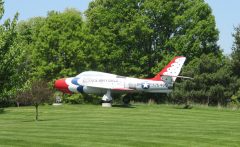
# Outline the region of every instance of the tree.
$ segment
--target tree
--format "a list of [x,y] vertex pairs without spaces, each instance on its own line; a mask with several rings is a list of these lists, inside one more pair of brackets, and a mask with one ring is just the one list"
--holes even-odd
[[85,51],[86,46],[92,45],[84,40],[90,41],[89,40],[84,33],[85,28],[83,24],[82,16],[80,12],[74,9],[67,9],[63,12],[50,11],[46,18],[40,17],[31,18],[30,20],[19,23],[18,28],[18,32],[20,33],[28,51],[31,64],[30,69],[30,73],[32,78],[43,79],[49,81],[51,81],[57,78],[67,76],[72,76],[77,74],[85,70],[89,65],[88,58],[92,58],[87,55],[88,51]]
[[41,27],[39,33],[33,35],[34,39],[33,64],[38,66],[34,67],[34,71],[37,71],[33,74],[37,77],[47,80],[51,80],[55,78],[72,75],[75,75],[86,68],[85,55],[82,48],[83,48],[82,44],[84,36],[82,29],[82,25],[83,21],[80,12],[74,9],[68,9],[61,13],[52,11],[48,13],[48,17],[46,18],[44,23]]
[[4,9],[3,4],[4,4],[3,0],[0,0],[0,18],[1,20],[4,13]]
[[35,80],[37,81],[33,81],[28,89],[21,91],[17,94],[17,96],[16,100],[21,103],[26,105],[34,105],[36,110],[36,119],[37,121],[39,117],[38,110],[39,105],[46,103],[54,102],[53,101],[53,92],[52,90],[48,88],[48,86],[47,82],[41,81]]
[[233,51],[231,55],[233,60],[232,61],[232,68],[235,74],[239,77],[240,77],[239,72],[240,74],[240,24],[239,26],[235,28],[235,33],[233,34],[234,40],[233,46],[232,49]]
[[89,36],[84,32],[86,28],[84,25],[82,18],[82,14],[78,11],[74,9],[67,9],[63,12],[50,11],[46,17],[35,17],[25,21],[19,22],[17,29],[21,37],[22,41],[25,45],[25,49],[28,55],[25,62],[28,62],[25,67],[28,71],[28,76],[30,80],[41,79],[51,83],[56,79],[62,77],[70,76],[74,76],[90,67],[91,64],[95,64],[98,62],[94,62],[94,58],[92,54],[91,48],[97,45],[93,36]]
[[88,35],[88,28],[85,26],[80,12],[74,9],[67,9],[63,12],[49,11],[47,18],[39,17],[35,17],[25,21],[19,22],[17,29],[20,35],[25,48],[27,53],[27,57],[25,62],[28,62],[24,68],[28,70],[29,80],[42,79],[51,82],[56,79],[61,77],[68,76],[74,76],[82,71],[93,69],[97,66],[98,62],[98,58],[95,57],[96,53],[94,49],[100,44],[94,35]]
[[[22,64],[24,60],[25,56],[25,52],[18,33],[16,29],[18,17],[18,13],[14,16],[13,20],[7,19],[4,23],[0,25],[0,106],[7,106],[13,103],[15,101],[11,99],[15,94],[17,89],[21,88],[21,84],[24,79],[24,72],[25,70]],[[3,3],[2,0],[0,2],[0,18],[1,20],[4,11],[3,7]]]
[[[217,59],[221,57],[221,52],[217,44],[218,36],[218,31],[216,28],[215,20],[210,7],[202,0],[186,0],[182,1],[168,0],[141,0],[137,1],[125,0],[120,1],[116,0],[95,0],[89,4],[89,8],[86,12],[87,20],[86,24],[89,28],[89,34],[93,35],[100,42],[97,48],[92,48],[96,52],[95,56],[98,60],[97,70],[114,73],[127,76],[140,77],[151,77],[158,73],[175,55],[182,55],[187,57],[187,62],[189,62],[195,58],[205,54],[213,53]],[[146,95],[146,102],[149,97],[153,98],[157,97],[162,99],[167,96],[153,94],[155,95]]]
[[190,0],[180,1],[170,0],[143,0],[137,1],[125,0],[121,1],[115,0],[96,0],[90,3],[89,8],[86,12],[87,20],[87,25],[89,28],[89,33],[97,37],[101,42],[97,49],[94,49],[99,53],[95,56],[99,58],[100,70],[125,75],[145,77],[153,76],[155,74],[168,62],[176,55],[184,55],[191,61],[194,57],[198,57],[202,54],[214,53],[216,55],[222,54],[217,46],[218,34],[215,23],[214,17],[209,6],[202,0],[198,0],[194,1]]
[[226,106],[226,105],[236,90],[236,86],[235,84],[236,78],[233,74],[230,64],[230,60],[226,57],[222,57],[221,59],[217,58],[212,54],[204,55],[191,61],[183,70],[182,74],[194,78],[193,80],[182,80],[181,82],[177,82],[175,85],[174,93],[172,93],[172,97],[173,101],[180,99],[180,102],[183,103],[185,99],[189,99],[193,102],[202,104],[211,105],[222,105]]
[[232,66],[231,67],[234,74],[238,79],[233,83],[236,83],[237,90],[235,91],[234,92],[234,96],[233,94],[232,98],[234,101],[239,103],[240,101],[240,73],[239,75],[240,71],[240,24],[239,26],[235,28],[235,33],[233,34],[234,40],[234,41],[232,49],[233,51],[231,55],[232,59],[232,64],[231,64]]

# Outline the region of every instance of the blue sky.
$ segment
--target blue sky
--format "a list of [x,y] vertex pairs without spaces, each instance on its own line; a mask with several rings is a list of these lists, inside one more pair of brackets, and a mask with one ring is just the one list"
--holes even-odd
[[[37,1],[29,0],[5,0],[5,12],[1,22],[7,18],[13,18],[14,14],[18,11],[20,13],[19,20],[24,20],[37,16],[46,16],[48,11],[53,10],[60,11],[62,11],[66,8],[76,8],[80,10],[81,12],[85,11],[88,7],[88,5],[91,0],[35,0]],[[213,11],[213,13],[216,19],[217,28],[218,28],[220,33],[219,42],[218,42],[220,46],[224,51],[225,54],[230,54],[233,41],[233,38],[231,34],[234,32],[234,26],[236,26],[240,25],[240,10],[239,8],[240,4],[240,0],[205,0],[211,7]]]
[[236,26],[240,25],[240,11],[239,7],[240,5],[240,1],[238,0],[205,0],[211,7],[216,20],[216,24],[218,29],[220,33],[219,40],[220,47],[223,49],[225,54],[230,54],[232,50],[231,47],[232,49],[233,40],[232,33],[234,33],[234,27],[238,27]]

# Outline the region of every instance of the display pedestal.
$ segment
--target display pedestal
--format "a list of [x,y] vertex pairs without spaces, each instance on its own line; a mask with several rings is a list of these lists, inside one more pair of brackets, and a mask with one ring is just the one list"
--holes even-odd
[[61,103],[54,103],[51,105],[55,106],[59,106],[63,104]]
[[102,105],[102,107],[112,107],[112,104],[111,103],[103,102]]

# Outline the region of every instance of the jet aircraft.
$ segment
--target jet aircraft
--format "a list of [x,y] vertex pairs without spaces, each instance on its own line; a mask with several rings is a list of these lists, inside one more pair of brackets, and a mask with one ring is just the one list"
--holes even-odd
[[167,93],[171,92],[173,88],[173,84],[178,77],[183,78],[187,78],[189,77],[178,76],[184,63],[187,58],[179,56],[172,59],[170,63],[161,70],[155,77],[148,79],[142,79],[130,77],[126,77],[113,74],[95,71],[85,71],[74,77],[64,78],[55,81],[54,87],[58,90],[64,93],[76,93],[99,94],[104,94],[102,98],[103,103],[111,103],[112,99],[111,93],[134,93],[139,92],[162,93]]

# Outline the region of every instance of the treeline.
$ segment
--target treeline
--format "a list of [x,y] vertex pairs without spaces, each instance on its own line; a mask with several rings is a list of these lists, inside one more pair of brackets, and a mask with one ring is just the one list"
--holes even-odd
[[[11,20],[9,19],[0,25],[0,106],[15,104],[17,94],[22,92],[28,88],[34,80],[42,80],[46,81],[51,85],[55,79],[65,77],[74,76],[81,72],[88,70],[92,70],[108,72],[125,76],[145,78],[152,77],[157,73],[175,56],[183,55],[187,57],[187,61],[181,75],[193,77],[195,80],[178,80],[172,93],[168,95],[156,94],[146,94],[126,96],[126,99],[145,102],[151,99],[157,102],[186,103],[191,102],[210,105],[225,105],[232,104],[237,105],[240,100],[240,82],[239,78],[240,62],[240,27],[236,27],[234,35],[233,51],[230,56],[223,55],[222,51],[217,44],[219,32],[216,28],[215,20],[210,7],[202,0],[187,0],[183,1],[167,0],[143,0],[139,1],[125,0],[95,0],[90,3],[86,12],[82,13],[75,9],[67,9],[63,12],[50,11],[46,17],[35,17],[25,21],[18,22],[18,14]],[[95,99],[95,97],[78,95],[64,98],[65,101],[83,102],[78,99],[84,97],[85,101],[89,101],[89,99]],[[3,2],[4,1],[0,0],[0,20],[4,13]]]

